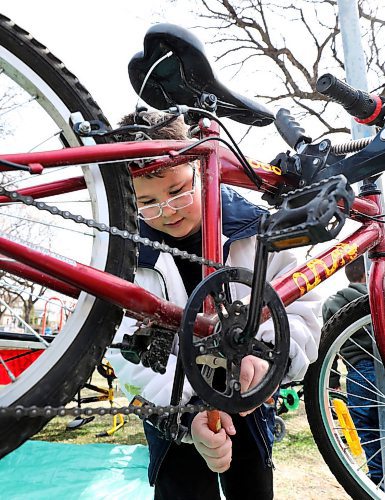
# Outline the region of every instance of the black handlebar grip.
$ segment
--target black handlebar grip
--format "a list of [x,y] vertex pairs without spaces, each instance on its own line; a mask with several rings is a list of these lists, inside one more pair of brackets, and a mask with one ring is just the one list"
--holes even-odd
[[305,130],[298,124],[290,114],[289,110],[282,108],[280,108],[276,115],[275,124],[278,131],[281,136],[288,145],[294,149],[296,149],[296,146],[301,142],[309,143],[313,140],[305,134]]
[[364,91],[355,89],[345,82],[342,81],[330,74],[325,74],[319,78],[316,84],[316,90],[320,93],[329,97],[334,101],[342,105],[349,114],[361,120],[365,120],[372,117],[375,113],[378,106],[378,97],[370,94]]

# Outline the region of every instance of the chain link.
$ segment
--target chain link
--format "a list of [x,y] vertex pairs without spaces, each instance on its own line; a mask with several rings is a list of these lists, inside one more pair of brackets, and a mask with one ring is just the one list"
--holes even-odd
[[[29,407],[20,406],[8,407],[0,407],[0,417],[7,417],[12,416],[16,418],[29,417],[64,417],[69,415],[78,416],[105,415],[109,414],[114,415],[119,413],[125,415],[134,414],[142,418],[146,418],[152,415],[169,415],[175,413],[190,413],[201,412],[211,408],[205,404],[193,405],[187,405],[149,406],[138,407],[133,405],[118,408],[114,407],[109,408],[103,407],[94,408],[90,407],[84,408],[75,407],[71,408],[46,406],[42,407],[33,406]],[[102,232],[107,232],[113,236],[117,236],[152,248],[157,251],[168,253],[175,257],[181,258],[217,269],[222,269],[224,265],[172,247],[165,244],[142,237],[138,234],[119,229],[115,226],[111,227],[104,223],[100,223],[92,219],[87,219],[80,215],[75,215],[67,210],[64,211],[55,206],[47,204],[41,201],[36,201],[30,196],[24,196],[19,193],[0,186],[0,195],[8,197],[13,201],[17,201],[29,206],[33,206],[40,210],[49,212],[53,215],[71,220],[78,224],[82,224]]]
[[19,405],[12,407],[0,407],[0,417],[14,417],[19,419],[25,417],[43,417],[47,418],[73,416],[89,416],[96,415],[100,416],[121,414],[126,415],[134,414],[142,419],[147,418],[153,415],[166,416],[178,413],[193,413],[200,412],[212,409],[208,404],[197,404],[157,406],[152,406],[148,405],[140,406],[132,405],[120,407],[88,407],[84,408],[78,407],[66,407],[62,406],[56,407],[49,406],[41,407],[34,406],[26,407]]

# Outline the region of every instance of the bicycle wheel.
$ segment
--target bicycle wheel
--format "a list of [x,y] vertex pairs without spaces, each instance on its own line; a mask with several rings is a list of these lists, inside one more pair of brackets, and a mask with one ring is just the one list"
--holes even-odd
[[[380,429],[378,409],[384,406],[385,398],[383,390],[376,381],[381,379],[382,362],[375,348],[372,347],[373,337],[368,296],[363,296],[344,307],[327,322],[322,333],[318,360],[310,366],[304,381],[304,395],[306,410],[310,427],[318,448],[332,473],[353,499],[385,499],[382,466],[381,449],[384,445],[385,434]],[[335,379],[339,376],[339,386],[337,391]]]
[[[122,311],[118,308],[84,293],[74,297],[67,297],[55,290],[2,271],[0,277],[2,305],[12,306],[13,315],[0,309],[0,323],[4,329],[34,337],[34,342],[14,344],[16,339],[0,337],[0,350],[5,372],[10,378],[9,383],[0,387],[0,407],[18,405],[56,406],[67,404],[100,360],[122,318]],[[97,119],[106,121],[99,107],[73,74],[41,44],[5,17],[0,14],[0,132],[1,150],[8,153],[40,149],[45,150],[74,146],[80,144],[70,125],[71,113],[78,112],[87,120]],[[6,206],[0,204],[1,230],[39,245],[47,250],[93,266],[132,281],[136,260],[136,250],[131,242],[84,228],[71,221],[66,221],[23,205]],[[55,182],[71,177],[85,179],[86,188],[44,199],[48,203],[70,211],[132,232],[136,231],[136,203],[130,175],[123,163],[107,165],[90,165],[58,169],[47,169],[47,175],[36,176],[2,173],[2,184],[16,189]],[[44,426],[47,418],[24,418],[17,420],[0,416],[0,457],[11,451]],[[64,325],[50,342],[41,342],[47,330],[40,337],[35,333],[45,305],[55,298],[65,315]],[[30,351],[42,350],[41,354],[29,367],[14,375],[4,359],[4,352],[11,352],[15,345]],[[51,311],[51,318],[48,322],[52,327],[56,315]],[[28,314],[27,322],[22,323]]]

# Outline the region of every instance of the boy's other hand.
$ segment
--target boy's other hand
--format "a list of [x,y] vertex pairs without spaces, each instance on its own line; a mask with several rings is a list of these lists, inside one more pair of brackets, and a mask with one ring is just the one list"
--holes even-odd
[[[267,373],[269,369],[269,363],[265,360],[259,358],[252,355],[248,355],[243,358],[241,364],[240,375],[241,393],[243,393],[259,384],[263,379]],[[255,408],[250,409],[250,410],[240,413],[241,416],[245,416],[253,412]]]
[[201,412],[194,417],[191,428],[192,439],[197,450],[205,460],[208,466],[213,472],[222,473],[229,469],[232,456],[232,442],[230,436],[236,433],[231,417],[224,412],[220,412],[221,422],[222,427],[218,433],[211,431],[208,424],[208,419],[207,412]]

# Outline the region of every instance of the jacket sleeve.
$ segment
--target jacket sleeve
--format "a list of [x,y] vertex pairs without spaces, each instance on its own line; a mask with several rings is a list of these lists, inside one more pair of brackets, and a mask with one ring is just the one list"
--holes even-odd
[[[127,361],[117,349],[108,349],[106,357],[112,366],[116,375],[119,380],[122,390],[130,401],[134,396],[139,394],[146,399],[157,405],[169,405],[178,351],[177,339],[175,339],[172,351],[167,366],[165,374],[156,373],[149,368],[145,368],[141,363],[137,365]],[[147,269],[140,269],[137,273],[136,280],[137,284],[157,295],[163,297],[163,291],[155,272]],[[121,342],[124,334],[132,335],[136,329],[136,323],[134,319],[125,316],[114,338],[114,342]],[[186,379],[184,386],[182,404],[187,403],[195,393]]]
[[[290,360],[288,370],[283,382],[286,383],[296,380],[302,380],[310,363],[314,362],[317,358],[321,330],[321,326],[319,318],[321,303],[317,293],[311,291],[302,297],[286,307],[290,330]],[[284,274],[297,265],[296,259],[292,252],[286,251],[270,254],[267,278],[269,282],[275,278]],[[257,337],[267,342],[272,342],[274,338],[274,333],[272,320],[268,320],[260,326]]]
[[[311,291],[297,300],[286,308],[290,329],[290,360],[287,375],[282,382],[287,383],[293,380],[302,380],[310,363],[314,362],[317,358],[321,327],[319,319],[321,302],[316,291]],[[228,265],[245,267],[252,269],[254,261],[255,249],[255,236],[250,238],[233,242],[231,246]],[[297,266],[297,260],[292,251],[284,251],[276,253],[270,253],[266,278],[268,282],[288,272]],[[256,337],[270,343],[274,342],[274,332],[272,320],[268,320],[260,326]],[[233,297],[242,299],[250,294],[250,288],[243,286],[231,286]]]

